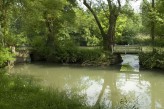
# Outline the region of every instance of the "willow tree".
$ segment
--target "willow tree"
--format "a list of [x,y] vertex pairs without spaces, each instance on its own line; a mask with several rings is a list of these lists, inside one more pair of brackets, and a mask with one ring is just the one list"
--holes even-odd
[[101,5],[102,9],[104,12],[105,14],[106,12],[106,16],[108,20],[108,23],[109,27],[108,25],[107,30],[106,32],[102,26],[102,24],[99,19],[93,7],[92,8],[92,3],[91,1],[83,0],[83,3],[92,14],[93,15],[96,22],[101,33],[101,34],[103,41],[103,47],[105,50],[109,50],[112,51],[112,48],[115,42],[114,41],[115,34],[116,22],[119,15],[121,11],[121,1],[119,0],[116,1],[112,0],[106,0],[107,2],[107,4],[106,4],[108,8],[109,9],[104,9],[104,7],[102,3],[104,2],[100,0],[99,3]]

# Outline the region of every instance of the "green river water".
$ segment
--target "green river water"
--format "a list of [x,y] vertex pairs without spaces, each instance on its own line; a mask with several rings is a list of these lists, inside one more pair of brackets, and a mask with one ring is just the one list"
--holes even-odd
[[164,73],[163,71],[147,70],[149,71],[144,70],[140,70],[140,72],[120,72],[120,67],[118,66],[104,67],[85,67],[74,65],[64,65],[42,64],[25,64],[23,65],[19,65],[15,66],[12,72],[17,72],[18,74],[29,75],[33,76],[35,78],[40,80],[41,85],[48,87],[54,88],[54,89],[58,88],[60,90],[66,90],[68,94],[69,93],[73,91],[74,91],[81,95],[86,95],[86,103],[89,105],[95,105],[96,102],[104,103],[105,104],[107,108],[111,108],[119,104],[122,98],[124,100],[128,99],[128,104],[130,105],[134,103],[137,104],[140,109],[164,109]]

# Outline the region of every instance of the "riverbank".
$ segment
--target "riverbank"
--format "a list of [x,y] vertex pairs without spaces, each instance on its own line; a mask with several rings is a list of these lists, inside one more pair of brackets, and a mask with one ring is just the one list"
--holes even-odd
[[50,89],[46,89],[38,85],[36,81],[30,77],[23,77],[14,75],[10,75],[4,72],[5,71],[0,71],[0,88],[1,86],[0,93],[0,108],[3,109],[13,109],[13,107],[16,109],[90,109],[90,107],[85,104],[82,96],[79,96],[75,94],[71,93],[71,95],[67,95],[67,93],[63,91],[61,92],[60,92],[57,90],[53,91]]
[[[86,98],[84,95],[80,95],[73,92],[63,91],[56,90],[49,88],[48,89],[44,87],[39,85],[37,80],[30,76],[23,76],[5,73],[4,69],[3,71],[0,71],[0,88],[1,86],[0,95],[0,109],[13,109],[13,107],[16,109],[101,109],[107,109],[105,104],[98,102],[94,105],[88,105],[86,102]],[[119,100],[117,106],[113,106],[113,107],[124,108],[131,109],[131,107],[135,107],[137,106],[135,101],[129,102],[125,102],[129,99],[125,97],[122,100],[121,98],[119,103]]]
[[[47,105],[48,104],[58,105],[58,108],[65,109],[69,106],[68,109],[71,109],[69,105],[73,105],[78,109],[100,109],[96,107],[101,105],[101,109],[107,109],[107,108],[103,108],[102,104],[106,104],[107,107],[108,105],[108,109],[113,108],[120,105],[119,104],[124,97],[130,97],[129,99],[125,98],[126,101],[129,100],[125,106],[131,107],[132,105],[139,104],[140,107],[150,106],[149,102],[147,102],[143,105],[142,105],[145,99],[149,99],[148,101],[152,98],[151,94],[149,95],[146,91],[153,92],[163,91],[159,85],[163,85],[163,73],[159,71],[145,71],[143,70],[138,73],[132,72],[120,72],[118,68],[114,66],[108,67],[88,67],[64,65],[58,65],[43,63],[44,64],[39,64],[32,64],[16,65],[13,69],[12,75],[7,75],[5,72],[4,76],[0,76],[1,84],[1,93],[0,102],[1,100],[0,106],[5,108],[0,109],[12,109],[11,106],[14,106],[19,109],[51,109],[57,109],[53,107],[52,108]],[[160,104],[163,104],[162,100],[164,96],[160,93],[156,93],[157,99],[161,100]],[[158,87],[154,86],[153,87],[154,83],[159,84]],[[55,92],[49,89],[44,89],[51,87]],[[143,98],[144,94],[148,94],[147,96]],[[63,92],[56,91],[56,89],[58,89]],[[14,75],[14,71],[18,76]],[[147,84],[139,84],[143,82]],[[41,106],[45,108],[39,107],[41,102]],[[76,94],[71,92],[78,92]],[[20,107],[24,105],[26,107]],[[125,109],[131,109],[130,107]],[[140,96],[136,96],[139,94]],[[10,106],[6,106],[6,104]],[[84,95],[86,96],[79,96]]]
[[156,69],[160,69],[164,70],[164,52],[162,51],[155,50],[155,51],[147,53],[142,52],[142,53],[139,54],[140,66],[141,64],[142,68],[151,69],[155,68]]
[[40,52],[36,50],[33,50],[30,55],[31,61],[32,62],[38,62],[38,61],[54,63],[59,64],[78,64],[84,66],[109,66],[111,65],[120,63],[122,61],[121,59],[121,55],[119,54],[113,54],[107,51],[105,51],[100,48],[93,48],[91,49],[86,47],[82,48],[78,48],[76,47],[74,48],[68,48],[53,50],[54,52],[49,55],[48,55],[45,53]]

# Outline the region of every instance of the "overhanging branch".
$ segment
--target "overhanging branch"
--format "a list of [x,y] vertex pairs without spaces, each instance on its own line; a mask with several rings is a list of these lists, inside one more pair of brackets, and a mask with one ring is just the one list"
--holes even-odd
[[121,7],[121,3],[120,0],[117,0],[119,7]]
[[104,8],[103,4],[100,4],[104,12],[107,19],[109,18],[109,15],[105,12],[107,12]]
[[112,8],[112,4],[111,0],[107,0],[109,8],[110,11]]
[[96,14],[89,4],[85,1],[87,0],[83,0],[83,4],[88,8],[94,17],[99,28],[102,35],[103,37],[105,34],[105,33],[99,20]]

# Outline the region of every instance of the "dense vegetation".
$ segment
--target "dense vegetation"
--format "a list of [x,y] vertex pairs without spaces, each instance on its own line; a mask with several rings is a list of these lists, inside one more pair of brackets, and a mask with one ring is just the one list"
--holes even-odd
[[[113,57],[114,57],[111,52],[112,48],[115,44],[125,45],[126,44],[133,44],[142,45],[148,47],[152,47],[152,51],[148,52],[144,52],[140,54],[140,58],[141,64],[146,68],[164,68],[164,52],[159,50],[158,48],[163,49],[164,45],[164,0],[143,0],[140,5],[140,13],[136,12],[131,5],[131,1],[139,1],[137,0],[128,0],[124,3],[120,0],[115,1],[113,0],[82,0],[81,4],[78,0],[0,0],[0,68],[4,67],[14,60],[14,56],[18,55],[13,52],[12,47],[27,46],[32,46],[33,60],[39,61],[39,60],[57,63],[79,63],[85,65],[97,64],[100,65],[110,65]],[[85,105],[83,99],[80,97],[75,95],[70,98],[65,92],[51,92],[34,85],[32,80],[28,78],[16,77],[12,75],[8,75],[5,73],[0,73],[0,109],[12,109],[13,107],[17,109],[52,109],[56,108],[63,109],[85,109],[92,108]],[[89,49],[93,47],[96,49]]]
[[147,53],[140,53],[139,58],[140,56],[139,60],[140,58],[140,63],[144,68],[151,69],[153,68],[164,69],[164,60],[163,55],[164,57],[164,52],[160,50],[156,49],[158,50],[154,50],[153,52]]
[[[13,59],[13,57],[11,48],[21,46],[29,46],[33,47],[33,53],[37,56],[42,60],[55,62],[66,63],[82,63],[89,60],[93,61],[95,59],[102,58],[104,51],[111,51],[111,47],[115,44],[140,44],[148,46],[158,46],[163,47],[164,43],[163,37],[164,19],[164,15],[163,6],[164,2],[160,0],[153,1],[142,0],[140,8],[141,8],[140,13],[135,12],[135,11],[131,5],[131,0],[128,0],[124,3],[119,0],[116,2],[112,2],[112,0],[107,0],[107,2],[100,0],[94,2],[85,0],[83,0],[80,5],[79,1],[73,0],[30,0],[26,1],[20,0],[1,0],[0,3],[0,50],[0,66],[4,66],[8,61]],[[99,46],[100,50],[94,49],[96,50],[83,50],[79,49],[79,46],[88,46],[90,47]],[[109,59],[108,56],[106,57],[102,60]]]

